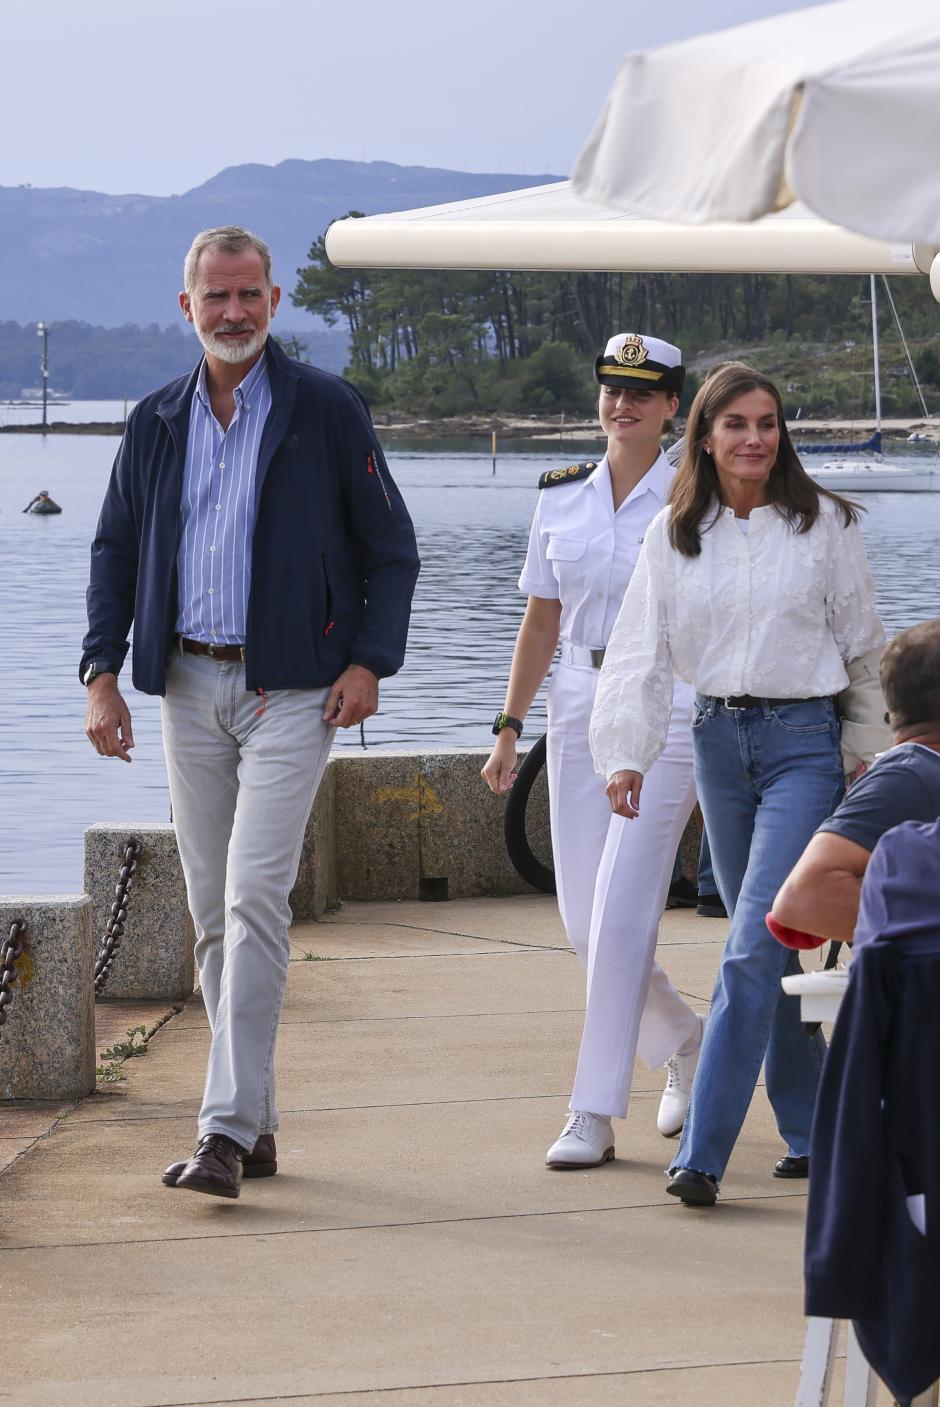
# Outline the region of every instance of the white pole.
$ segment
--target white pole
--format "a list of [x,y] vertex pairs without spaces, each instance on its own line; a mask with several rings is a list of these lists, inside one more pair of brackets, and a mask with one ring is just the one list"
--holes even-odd
[[872,332],[874,371],[876,432],[881,433],[881,398],[879,342],[876,285],[876,277],[873,273],[870,277]]

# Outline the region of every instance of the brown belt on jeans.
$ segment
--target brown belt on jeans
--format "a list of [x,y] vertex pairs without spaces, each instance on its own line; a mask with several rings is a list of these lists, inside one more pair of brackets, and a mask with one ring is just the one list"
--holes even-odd
[[245,658],[245,645],[231,644],[223,644],[219,645],[178,637],[179,651],[206,657],[223,662],[243,662]]

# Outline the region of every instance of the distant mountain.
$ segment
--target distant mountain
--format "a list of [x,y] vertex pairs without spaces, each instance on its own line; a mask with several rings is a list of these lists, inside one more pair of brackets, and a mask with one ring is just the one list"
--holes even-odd
[[[275,166],[248,164],[227,168],[200,186],[178,196],[110,195],[67,188],[0,187],[0,319],[24,323],[73,319],[104,326],[172,324],[184,255],[194,234],[202,228],[229,223],[243,224],[263,236],[272,247],[276,277],[288,295],[310,246],[332,221],[354,208],[368,214],[460,200],[561,179],[551,175],[473,173],[372,162],[286,160]],[[280,328],[314,326],[312,318],[286,303],[277,317]]]

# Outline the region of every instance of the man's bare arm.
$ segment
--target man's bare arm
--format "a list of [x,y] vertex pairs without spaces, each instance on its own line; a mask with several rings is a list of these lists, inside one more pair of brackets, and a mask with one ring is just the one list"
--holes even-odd
[[776,896],[772,911],[773,917],[787,927],[829,939],[846,941],[852,938],[857,918],[862,878],[870,858],[870,851],[836,833],[820,832],[813,836],[796,865]]

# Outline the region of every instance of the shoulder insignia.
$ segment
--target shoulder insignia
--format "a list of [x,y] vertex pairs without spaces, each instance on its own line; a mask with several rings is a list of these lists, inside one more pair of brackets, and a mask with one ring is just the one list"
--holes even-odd
[[573,483],[587,478],[598,466],[595,460],[571,465],[567,467],[546,471],[540,476],[538,487],[544,489],[564,483]]

